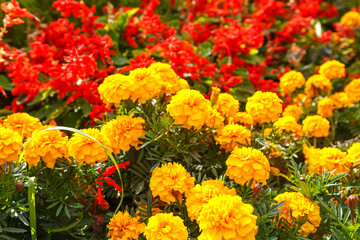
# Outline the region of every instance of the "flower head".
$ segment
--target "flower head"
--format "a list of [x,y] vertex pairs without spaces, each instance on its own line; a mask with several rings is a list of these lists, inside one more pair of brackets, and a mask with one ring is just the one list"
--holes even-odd
[[296,121],[299,121],[300,117],[303,112],[301,108],[297,105],[293,104],[295,105],[288,105],[284,110],[282,114],[283,117],[290,116],[294,117]]
[[320,116],[316,115],[312,116],[307,116],[303,121],[303,133],[307,135],[309,137],[327,137],[329,133],[330,125],[329,121],[326,119]]
[[18,155],[20,152],[22,148],[22,139],[20,135],[15,131],[11,129],[0,127],[0,165],[4,164],[6,162],[13,161],[17,161],[18,159]]
[[98,89],[100,96],[101,100],[105,103],[107,108],[112,107],[110,106],[115,105],[115,107],[118,107],[121,101],[129,99],[132,94],[133,79],[128,76],[120,74],[114,74],[105,78],[102,84],[99,85]]
[[242,125],[246,127],[250,127],[250,126],[254,125],[254,123],[253,119],[250,114],[249,114],[246,112],[237,112],[233,117],[229,118],[229,123]]
[[333,109],[334,109],[333,105],[333,101],[329,98],[324,98],[320,100],[319,101],[317,107],[317,114],[324,118],[328,118],[333,116]]
[[169,64],[158,62],[151,64],[148,69],[154,73],[157,77],[159,79],[159,83],[162,87],[164,92],[167,94],[174,94],[184,88],[184,83],[180,81],[176,74]]
[[302,87],[305,83],[305,79],[301,72],[294,71],[290,71],[286,73],[280,78],[280,90],[281,88],[284,92],[284,93],[288,94],[295,91],[298,88]]
[[6,117],[3,123],[3,126],[7,128],[11,129],[18,133],[18,134],[24,138],[28,138],[32,136],[33,131],[34,131],[42,127],[42,125],[39,119],[34,117],[33,117],[27,113],[14,113]]
[[340,108],[344,108],[349,106],[352,105],[353,102],[351,100],[348,96],[347,93],[343,92],[337,92],[330,96],[331,101],[332,100],[334,107],[338,109]]
[[205,124],[209,127],[219,128],[223,126],[224,124],[224,119],[217,110],[210,108],[209,109],[209,113],[210,115],[208,119],[205,119]]
[[347,157],[349,162],[350,162],[355,166],[360,164],[360,143],[353,143],[351,147],[347,150],[348,154]]
[[128,212],[124,211],[126,212],[118,212],[115,216],[111,218],[109,224],[108,223],[107,227],[109,230],[107,237],[111,240],[128,240],[137,239],[140,234],[144,232],[146,225],[143,223],[138,222],[139,218],[140,217],[131,217]]
[[132,91],[131,96],[131,100],[135,102],[137,99],[139,103],[144,103],[148,100],[158,96],[161,91],[161,84],[156,74],[152,71],[148,69],[144,68],[138,68],[131,71],[130,72],[129,76],[132,80],[133,84],[131,89]]
[[310,98],[318,96],[320,93],[320,95],[329,94],[332,88],[332,86],[330,80],[330,79],[323,75],[317,74],[315,74],[308,79],[305,84],[305,92],[306,96],[310,97]]
[[285,116],[287,117],[282,117],[277,120],[274,124],[274,128],[276,128],[279,133],[290,132],[296,137],[301,138],[303,134],[302,131],[302,126],[298,124],[294,117],[290,116]]
[[252,187],[257,183],[261,183],[266,185],[266,180],[269,178],[270,166],[268,159],[265,157],[261,151],[250,147],[237,148],[237,146],[231,153],[226,162],[227,168],[226,175],[228,175],[230,179],[234,179],[235,182],[241,184],[249,183],[253,179]]
[[184,224],[182,219],[178,216],[174,216],[173,213],[159,213],[149,218],[149,221],[145,229],[144,235],[147,239],[152,240],[188,240],[188,233],[187,229]]
[[360,13],[356,11],[350,11],[346,13],[341,17],[340,22],[342,24],[351,27],[360,27]]
[[233,117],[239,110],[239,101],[236,99],[231,95],[227,93],[220,93],[218,97],[218,99],[216,103],[213,107],[215,109],[224,117]]
[[319,71],[320,74],[323,75],[329,79],[342,78],[346,76],[345,64],[342,63],[336,60],[330,60],[332,61],[328,61],[321,65]]
[[222,128],[217,131],[218,135],[216,136],[215,137],[216,142],[220,144],[220,148],[224,149],[227,151],[225,152],[230,152],[237,146],[239,146],[238,142],[239,143],[246,145],[250,144],[251,140],[251,131],[245,127],[237,124],[229,124]]
[[344,90],[347,95],[351,100],[352,102],[356,102],[360,101],[360,78],[352,81],[348,84],[346,85]]

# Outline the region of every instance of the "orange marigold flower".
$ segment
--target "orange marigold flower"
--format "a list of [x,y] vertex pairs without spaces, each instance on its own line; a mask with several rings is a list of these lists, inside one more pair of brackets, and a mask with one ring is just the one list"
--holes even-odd
[[209,111],[210,115],[209,118],[205,119],[205,124],[209,127],[219,128],[223,126],[224,124],[224,119],[217,110],[213,109],[209,107]]
[[20,154],[22,147],[22,139],[20,135],[15,131],[11,129],[0,127],[0,165],[4,164],[5,162],[16,161],[18,160],[18,155]]
[[173,213],[159,213],[154,216],[150,217],[147,225],[145,229],[144,235],[147,239],[152,240],[188,240],[188,231],[184,224],[183,220],[178,216],[174,216]]
[[102,84],[99,85],[98,89],[100,96],[101,100],[105,103],[107,108],[111,107],[113,105],[116,107],[118,107],[122,100],[126,100],[129,99],[132,94],[133,79],[128,76],[120,74],[114,74],[105,78]]
[[327,137],[329,133],[330,125],[329,121],[326,119],[318,115],[313,115],[315,116],[307,116],[303,121],[303,133],[307,135],[309,137]]
[[351,100],[352,102],[356,102],[360,101],[360,78],[352,81],[348,84],[346,85],[344,90],[345,92]]
[[197,238],[200,240],[225,240],[225,239],[229,240],[233,239],[240,240],[255,240],[255,236],[257,233],[258,227],[256,224],[257,216],[253,215],[254,208],[249,204],[243,203],[241,197],[237,196],[220,195],[210,199],[208,203],[204,205],[202,210],[198,219],[201,235]]
[[353,143],[351,147],[349,148],[347,152],[348,152],[347,158],[349,158],[348,161],[352,163],[355,166],[360,164],[360,143]]
[[241,184],[249,183],[253,179],[252,187],[257,183],[261,183],[266,186],[266,180],[269,178],[270,166],[268,159],[265,157],[261,151],[250,147],[246,147],[240,148],[236,147],[231,153],[226,162],[227,168],[226,175],[228,175],[230,179],[234,179],[235,182]]
[[284,110],[282,114],[283,117],[290,116],[294,117],[296,121],[299,121],[300,117],[303,112],[301,108],[297,105],[295,104],[293,105],[288,105]]
[[33,131],[34,131],[42,127],[42,125],[39,119],[34,117],[33,117],[27,113],[14,113],[12,114],[7,116],[3,123],[3,126],[11,129],[18,133],[18,134],[24,138],[28,138],[32,136]]
[[111,240],[128,240],[137,239],[140,234],[144,232],[146,225],[143,223],[138,222],[139,218],[140,217],[131,217],[127,211],[123,212],[118,212],[115,216],[111,218],[109,224],[108,223],[107,227],[109,230],[107,237]]
[[313,155],[316,156],[318,150],[320,150],[320,149],[312,147],[313,146],[309,147],[305,144],[303,144],[303,152],[305,159],[305,163],[308,164],[308,162],[309,158]]
[[319,101],[317,107],[317,114],[324,118],[328,118],[333,116],[333,112],[334,108],[333,105],[333,101],[329,98],[324,98],[320,100]]
[[143,124],[146,123],[144,119],[140,117],[133,118],[133,113],[129,116],[125,115],[119,116],[103,125],[101,129],[101,133],[109,139],[111,143],[114,154],[118,154],[122,151],[128,151],[132,145],[137,149],[139,149],[138,145],[142,143],[139,139],[140,137],[144,137],[145,133],[143,128]]
[[146,101],[155,97],[158,96],[161,91],[161,85],[159,82],[159,80],[154,72],[148,69],[144,68],[138,68],[131,71],[130,72],[129,76],[132,80],[133,84],[131,90],[132,91],[131,96],[131,100],[135,102],[136,100],[140,103],[146,103]]
[[280,194],[273,199],[278,203],[285,201],[284,205],[283,205],[278,209],[282,211],[279,214],[279,218],[285,218],[288,222],[292,224],[296,224],[302,221],[306,221],[301,227],[300,232],[306,236],[317,231],[316,227],[320,227],[319,226],[321,222],[320,209],[317,203],[310,200],[304,197],[305,196],[298,192],[287,192]]
[[280,176],[280,170],[278,168],[274,167],[270,167],[270,171],[271,175],[276,176]]
[[340,22],[342,24],[351,27],[360,27],[360,13],[355,10],[356,11],[350,11],[346,13],[341,17]]
[[25,150],[25,156],[24,160],[28,163],[29,167],[36,166],[42,158],[48,168],[53,168],[55,165],[57,159],[62,158],[69,158],[67,145],[68,141],[68,137],[62,135],[61,131],[57,130],[46,130],[39,132],[34,132],[32,140],[29,144],[29,138],[26,143],[27,147]]
[[[107,161],[108,155],[103,147],[98,143],[92,139],[82,135],[76,132],[70,139],[68,143],[69,154],[74,157],[75,160],[81,164],[85,163],[93,165],[97,162],[102,162]],[[82,131],[90,136],[95,139],[106,147],[110,151],[112,151],[111,143],[109,139],[105,136],[97,129],[92,128],[90,129],[84,129],[80,131]]]
[[209,113],[210,106],[210,102],[203,97],[199,91],[187,89],[183,89],[178,92],[175,96],[173,96],[170,102],[167,107],[167,110],[174,120],[176,124],[182,124],[184,128],[191,128],[192,126],[196,129],[200,129],[205,123],[210,116],[210,111]]
[[179,79],[179,84],[180,90],[185,89],[190,89],[189,83],[184,79]]
[[167,94],[174,94],[181,90],[184,86],[184,82],[180,80],[174,71],[169,64],[158,62],[151,64],[148,69],[156,74],[158,79],[159,84],[161,84],[163,91]]
[[233,117],[239,110],[239,101],[236,99],[231,95],[227,93],[220,93],[217,101],[213,107],[215,109],[224,117]]
[[301,88],[305,83],[305,79],[301,72],[294,71],[290,71],[286,73],[280,78],[280,89],[282,89],[286,95],[287,94],[294,92],[297,88]]
[[156,168],[153,172],[150,181],[150,188],[154,196],[159,196],[161,201],[169,203],[173,202],[177,202],[177,200],[182,203],[182,194],[187,195],[190,190],[194,186],[195,178],[190,176],[183,166],[177,163],[173,163],[169,162],[171,163],[166,164],[161,167]]
[[273,129],[271,128],[265,128],[263,133],[264,135],[264,137],[269,137]]
[[229,118],[229,123],[242,125],[246,127],[250,127],[250,126],[254,125],[254,123],[253,119],[250,114],[249,114],[246,112],[237,112],[233,117]]
[[274,126],[277,130],[277,132],[282,133],[287,132],[291,132],[296,137],[301,138],[303,134],[302,131],[302,126],[298,124],[295,118],[291,116],[285,116],[287,117],[282,117],[277,120],[274,124]]
[[217,131],[218,134],[215,137],[216,142],[220,144],[220,148],[225,149],[227,153],[228,152],[230,152],[237,146],[241,146],[237,143],[240,143],[246,145],[250,144],[251,140],[251,131],[245,127],[240,125],[234,124],[230,124]]
[[312,102],[312,101],[311,97],[308,96],[302,93],[299,93],[296,98],[295,101],[297,103],[304,105],[306,107],[310,106]]
[[225,195],[236,196],[236,192],[235,189],[229,189],[228,187],[224,186],[224,182],[220,180],[210,180],[208,181],[203,181],[200,186],[198,183],[194,188],[190,189],[188,196],[186,200],[186,204],[188,212],[188,216],[193,220],[197,220],[202,209],[203,209],[204,205],[208,203],[211,198],[221,195]]
[[340,108],[344,108],[349,106],[353,104],[353,103],[346,93],[344,92],[337,92],[330,96],[331,101],[332,100],[334,107],[338,109]]
[[332,83],[331,85],[330,79],[323,75],[317,74],[315,74],[308,79],[305,84],[305,92],[306,96],[310,97],[310,98],[318,96],[319,94],[322,95],[329,94],[332,88]]
[[320,74],[323,75],[329,79],[342,78],[346,76],[345,64],[342,63],[336,60],[330,60],[321,65],[319,71]]
[[246,111],[250,114],[253,119],[255,123],[261,124],[269,122],[273,122],[277,120],[282,112],[282,101],[275,93],[269,92],[263,92],[257,91],[255,94],[247,99],[246,107]]

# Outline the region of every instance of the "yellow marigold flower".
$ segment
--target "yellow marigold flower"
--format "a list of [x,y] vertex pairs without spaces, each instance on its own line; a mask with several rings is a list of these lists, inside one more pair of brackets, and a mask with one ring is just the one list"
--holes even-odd
[[132,145],[137,149],[139,149],[138,145],[142,143],[139,139],[140,137],[144,137],[145,133],[143,128],[143,124],[146,123],[144,119],[140,117],[133,118],[133,114],[129,116],[125,115],[119,116],[103,125],[101,129],[101,133],[109,139],[111,143],[114,154],[119,154],[120,150],[125,151],[129,150]]
[[271,175],[276,176],[280,176],[280,170],[278,168],[274,167],[270,167],[270,171]]
[[[85,163],[93,165],[97,162],[103,162],[108,159],[108,155],[105,150],[100,144],[89,138],[78,133],[75,133],[70,139],[68,143],[69,154],[74,157],[75,160],[81,164]],[[80,131],[82,131],[98,141],[106,147],[110,151],[112,151],[111,143],[109,139],[101,133],[98,129],[93,128],[91,129],[84,129]]]
[[265,128],[264,131],[263,135],[264,133],[264,137],[269,137],[272,131],[272,128]]
[[332,88],[332,83],[331,85],[330,79],[323,75],[317,74],[315,74],[308,79],[305,84],[305,92],[306,96],[310,97],[310,98],[318,96],[319,94],[322,95],[329,94]]
[[300,117],[303,112],[301,108],[297,105],[293,104],[295,105],[288,105],[284,110],[282,114],[283,117],[290,116],[294,117],[296,121],[299,121]]
[[239,101],[236,99],[231,95],[227,93],[220,93],[218,97],[218,99],[216,103],[213,107],[215,109],[224,117],[233,117],[239,110]]
[[251,131],[245,127],[240,125],[234,124],[230,124],[223,127],[224,128],[217,130],[218,134],[215,138],[216,142],[220,144],[220,148],[225,149],[227,153],[228,152],[231,152],[236,146],[240,146],[238,142],[242,144],[246,145],[250,144],[251,140]]
[[170,102],[167,107],[167,110],[174,120],[176,124],[182,124],[184,128],[190,129],[192,126],[196,129],[200,129],[206,122],[210,115],[209,108],[210,110],[210,102],[205,99],[201,94],[201,93],[195,90],[183,89],[178,92],[175,96],[173,96]]
[[348,154],[347,157],[349,158],[348,160],[355,166],[360,164],[360,143],[353,143],[351,147],[347,150]]
[[346,153],[345,153],[340,150],[336,148],[332,148],[328,147],[316,151],[316,155],[313,154],[309,157],[308,161],[309,167],[308,169],[310,174],[315,173],[320,176],[321,175],[322,175],[323,170],[333,172],[331,171],[335,171],[335,174],[347,172],[349,171],[351,166],[351,162],[348,161],[351,159],[346,158]]
[[302,131],[302,126],[298,124],[295,118],[291,116],[285,116],[287,117],[282,117],[277,120],[274,124],[274,126],[277,130],[277,132],[282,133],[287,132],[291,132],[296,137],[301,138],[303,134]]
[[228,187],[224,186],[224,182],[220,180],[210,180],[208,181],[204,181],[201,185],[197,184],[195,187],[190,190],[188,196],[186,200],[186,204],[188,212],[188,216],[193,220],[197,220],[202,209],[204,205],[208,203],[211,198],[221,195],[225,195],[236,196],[236,192],[235,189],[229,189]]
[[279,208],[280,211],[279,216],[281,218],[285,218],[289,223],[296,224],[302,220],[306,221],[302,226],[299,232],[305,235],[303,236],[307,236],[311,233],[315,233],[321,222],[320,209],[317,203],[310,200],[304,197],[301,193],[297,192],[286,192],[281,194],[280,194],[273,199],[278,203],[285,201],[284,205]]
[[324,98],[320,100],[319,101],[317,107],[317,114],[324,118],[328,118],[333,116],[333,112],[334,108],[333,105],[333,101],[329,98]]
[[182,194],[187,195],[190,189],[194,187],[195,178],[190,176],[183,166],[177,163],[170,163],[157,168],[153,172],[150,181],[150,189],[152,190],[153,196],[159,196],[162,201],[167,203],[176,202],[182,202]]
[[282,101],[275,93],[269,92],[263,92],[257,91],[255,94],[247,99],[246,107],[246,111],[250,114],[253,119],[255,123],[261,124],[269,122],[273,122],[277,120],[282,112]]
[[348,84],[346,85],[344,90],[345,92],[351,100],[351,101],[356,102],[360,101],[360,78],[352,81]]
[[320,116],[316,115],[312,116],[307,116],[303,121],[303,133],[307,135],[309,137],[327,137],[329,133],[330,125],[329,121],[326,119]]
[[288,94],[295,91],[297,88],[301,88],[305,83],[305,79],[301,72],[294,71],[290,71],[286,73],[280,78],[280,90],[281,88],[284,92],[284,93]]
[[99,85],[98,89],[100,96],[101,100],[106,104],[106,107],[110,107],[113,105],[116,107],[118,107],[121,101],[129,99],[132,95],[132,88],[134,84],[133,79],[128,76],[120,74],[114,74],[105,78],[102,84]]
[[179,79],[179,82],[180,90],[185,89],[190,89],[189,83],[184,79]]
[[304,95],[306,94],[300,93],[299,93],[296,98],[295,102],[303,105],[306,107],[310,106],[312,102],[312,101],[311,97]]
[[217,110],[213,109],[210,107],[209,106],[209,111],[210,115],[209,118],[205,119],[205,124],[209,127],[219,128],[223,126],[224,124],[224,119]]
[[14,113],[12,114],[7,116],[3,123],[3,127],[11,129],[18,133],[18,134],[24,138],[28,138],[32,136],[33,131],[34,131],[42,127],[42,125],[39,119],[34,117],[33,117],[27,113]]
[[151,64],[148,69],[154,72],[159,80],[159,85],[160,83],[163,89],[166,94],[174,94],[184,88],[184,82],[180,82],[180,79],[179,79],[174,71],[169,64],[158,62]]
[[360,13],[356,11],[350,11],[346,13],[341,17],[340,22],[342,24],[351,27],[360,27]]
[[137,239],[140,234],[144,232],[146,225],[143,223],[138,222],[139,218],[140,217],[131,217],[127,211],[123,212],[118,212],[115,216],[111,218],[109,224],[108,223],[107,227],[109,230],[107,237],[111,240],[128,240]]
[[4,164],[5,162],[16,161],[18,160],[18,154],[20,154],[22,147],[22,139],[20,135],[15,131],[11,129],[0,127],[0,165]]
[[345,64],[342,63],[336,60],[330,60],[321,65],[319,71],[320,74],[323,75],[329,79],[342,78],[346,76]]
[[349,106],[353,104],[351,100],[345,92],[337,92],[330,96],[331,101],[332,100],[334,107],[338,109],[340,108],[344,108]]
[[130,72],[129,76],[132,80],[133,84],[131,88],[131,99],[134,103],[136,100],[140,103],[146,103],[146,101],[155,97],[158,96],[161,91],[161,85],[159,82],[159,80],[154,72],[148,69],[144,68],[138,68],[131,71]]
[[237,112],[233,117],[229,118],[229,123],[237,124],[242,125],[246,127],[250,127],[250,126],[254,125],[254,123],[253,119],[250,114],[249,114],[246,112]]
[[29,138],[25,144],[26,145],[30,143],[25,150],[25,156],[24,160],[28,163],[29,167],[36,166],[41,159],[43,160],[48,168],[53,168],[55,165],[57,159],[62,158],[69,158],[67,145],[68,141],[68,137],[63,135],[59,130],[49,130],[43,131],[38,133],[34,132],[32,141],[29,143]]
[[188,233],[187,229],[184,224],[182,219],[178,216],[174,216],[173,213],[159,213],[154,216],[150,217],[147,225],[145,229],[144,236],[149,240],[188,240]]
[[312,155],[316,156],[317,155],[317,151],[321,150],[319,148],[309,147],[305,144],[303,144],[303,152],[305,159],[305,163],[308,164],[308,161],[309,159]]
[[204,205],[202,210],[198,219],[199,227],[202,232],[198,239],[203,240],[254,240],[257,233],[258,227],[256,224],[257,216],[253,215],[254,208],[249,204],[243,203],[241,197],[237,196],[222,195],[211,198],[208,203]]
[[252,187],[257,183],[261,183],[266,186],[266,180],[269,178],[270,166],[268,159],[265,157],[261,151],[250,147],[237,148],[237,146],[231,153],[226,162],[227,168],[226,175],[228,175],[230,179],[234,179],[235,182],[241,184],[249,183],[253,179]]

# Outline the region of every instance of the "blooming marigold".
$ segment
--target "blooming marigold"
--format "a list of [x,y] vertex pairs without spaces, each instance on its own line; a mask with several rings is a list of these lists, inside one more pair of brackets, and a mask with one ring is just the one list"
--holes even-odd
[[213,107],[215,109],[224,117],[233,117],[239,110],[239,101],[236,99],[231,95],[227,93],[220,93],[217,101]]
[[282,89],[286,95],[287,94],[288,94],[295,91],[298,88],[302,87],[305,83],[305,79],[301,72],[294,71],[290,71],[286,73],[280,78],[280,89]]
[[160,84],[156,75],[154,72],[148,69],[144,68],[138,68],[131,71],[130,72],[129,76],[132,80],[133,83],[132,87],[131,100],[135,102],[137,99],[139,103],[144,103],[148,100],[158,96],[161,91],[161,84]]
[[152,240],[188,240],[188,233],[187,229],[184,224],[182,219],[178,216],[174,216],[173,213],[159,213],[154,216],[150,217],[147,225],[145,229],[144,235],[147,239]]
[[340,22],[342,24],[351,27],[360,27],[360,13],[356,11],[350,11],[346,13],[341,17]]
[[246,147],[240,148],[236,147],[231,153],[226,162],[227,167],[226,174],[237,183],[242,184],[248,183],[253,179],[252,187],[257,183],[261,183],[266,185],[266,180],[269,178],[270,166],[268,159],[265,157],[261,151],[250,147]]
[[209,118],[205,119],[205,124],[209,127],[219,128],[223,126],[224,124],[224,119],[217,110],[213,109],[210,107],[209,106],[209,111],[210,115]]
[[59,130],[49,130],[43,131],[38,133],[34,132],[34,137],[29,144],[29,138],[26,143],[27,147],[25,150],[25,156],[24,160],[28,163],[29,167],[36,166],[41,159],[43,160],[48,168],[53,168],[57,159],[60,158],[69,158],[67,145],[68,141],[68,137],[63,135]]
[[158,79],[159,84],[161,84],[163,91],[167,94],[173,94],[181,90],[184,86],[184,82],[180,81],[176,74],[169,64],[158,62],[151,64],[148,69],[156,74]]
[[238,142],[239,143],[246,145],[250,144],[251,140],[251,131],[245,127],[237,124],[229,124],[224,127],[218,130],[218,134],[215,138],[216,142],[220,144],[220,148],[224,149],[227,151],[225,152],[230,152],[237,146],[239,146]]
[[258,227],[256,224],[257,216],[253,215],[254,208],[249,204],[243,203],[241,197],[237,196],[221,195],[210,199],[208,203],[204,205],[202,210],[198,219],[201,235],[197,238],[200,240],[206,240],[210,239],[215,240],[229,240],[233,239],[240,240],[255,240],[255,236],[257,233]]
[[0,165],[4,164],[6,162],[13,161],[17,161],[18,159],[18,155],[20,152],[22,148],[22,139],[20,135],[15,131],[11,129],[0,127]]
[[302,131],[302,126],[298,124],[295,118],[291,116],[285,116],[287,117],[282,117],[277,120],[274,124],[274,126],[277,130],[277,132],[282,133],[287,132],[291,132],[296,137],[301,138],[303,134]]
[[330,125],[329,121],[326,119],[318,115],[313,115],[315,116],[307,116],[303,121],[303,133],[307,135],[309,137],[327,137],[329,133]]
[[331,171],[335,171],[335,174],[347,172],[350,170],[351,164],[350,159],[346,158],[346,154],[340,150],[336,148],[332,148],[328,147],[316,151],[316,155],[312,154],[309,158],[308,160],[309,168],[308,167],[309,173],[315,173],[320,176],[322,175],[323,170],[333,172]]
[[3,123],[3,127],[11,129],[18,133],[18,134],[24,138],[28,138],[32,136],[33,131],[34,131],[42,127],[42,125],[39,119],[34,117],[33,117],[27,113],[14,113],[12,114],[7,116]]
[[342,63],[336,60],[330,60],[321,65],[319,71],[320,74],[323,75],[329,79],[342,78],[346,76],[345,64]]
[[334,109],[333,105],[333,101],[329,98],[324,98],[320,100],[319,101],[317,107],[317,114],[324,118],[328,118],[333,116],[333,109]]
[[299,222],[299,219],[306,219],[306,222],[302,226],[299,232],[305,235],[303,236],[307,236],[311,233],[315,233],[321,222],[320,209],[317,203],[310,200],[304,197],[301,193],[297,192],[286,192],[281,194],[280,194],[273,199],[278,203],[285,201],[284,205],[283,205],[278,209],[282,211],[279,214],[279,218],[284,218],[290,223],[295,224]]
[[105,103],[107,108],[111,107],[113,105],[116,107],[118,107],[121,101],[129,99],[132,94],[133,79],[128,76],[120,74],[114,74],[105,78],[102,84],[99,85],[98,89],[100,96],[101,100]]
[[311,97],[308,96],[302,93],[299,93],[296,97],[295,102],[303,105],[306,107],[310,106],[312,102],[312,101]]
[[161,167],[156,168],[153,172],[150,181],[150,188],[154,196],[159,196],[161,201],[169,203],[178,201],[182,203],[182,194],[187,195],[190,190],[194,186],[195,178],[190,176],[183,166],[177,163],[173,163],[169,162],[171,163],[166,164]]
[[129,116],[125,115],[119,116],[103,125],[101,129],[101,133],[103,134],[110,140],[114,154],[119,154],[121,149],[123,151],[128,151],[132,145],[137,149],[139,149],[139,144],[141,144],[140,137],[144,137],[145,133],[143,128],[143,124],[146,123],[144,119],[140,117],[133,118],[133,114]]
[[140,234],[144,232],[146,225],[143,223],[138,222],[139,218],[140,217],[131,217],[128,212],[124,211],[126,212],[118,212],[115,216],[111,218],[109,224],[108,223],[107,227],[109,230],[107,237],[111,240],[128,240],[137,239]]
[[297,105],[293,104],[295,105],[288,105],[284,110],[282,114],[283,117],[290,116],[294,117],[296,121],[299,121],[300,117],[303,112],[301,108]]
[[170,102],[167,107],[167,110],[174,120],[176,124],[183,124],[183,128],[191,128],[192,125],[196,129],[200,129],[205,123],[210,116],[210,111],[209,113],[210,106],[210,102],[203,97],[199,91],[187,89],[183,89],[178,92],[175,96],[173,96]]
[[198,183],[194,188],[190,189],[188,196],[186,200],[186,204],[188,212],[188,216],[193,220],[197,220],[201,211],[203,208],[203,206],[209,202],[209,200],[216,196],[225,195],[236,196],[236,192],[235,189],[229,189],[228,187],[224,186],[224,182],[220,180],[211,180],[207,181],[203,181],[200,186]]
[[331,81],[330,83],[330,79],[323,75],[317,74],[315,74],[308,79],[305,84],[305,92],[306,96],[310,97],[315,97],[319,95],[329,94],[332,88]]
[[332,100],[334,107],[338,109],[340,108],[344,108],[349,106],[353,104],[351,100],[345,92],[337,92],[330,96],[331,101]]
[[229,123],[237,124],[242,125],[246,127],[250,127],[250,126],[254,125],[254,123],[253,119],[250,114],[249,114],[246,112],[237,112],[233,117],[229,118]]
[[356,102],[360,101],[360,78],[352,81],[348,84],[346,85],[344,90],[345,92],[351,100],[352,102]]
[[[94,165],[97,162],[102,162],[108,159],[108,155],[103,147],[98,143],[92,139],[89,138],[78,133],[75,133],[70,139],[68,143],[69,154],[74,157],[76,161],[82,164],[85,162],[88,164]],[[98,141],[106,147],[110,151],[112,151],[111,143],[109,139],[105,136],[97,129],[93,128],[89,129],[84,129],[80,131],[82,131]]]
[[273,122],[277,120],[282,112],[282,101],[275,93],[269,92],[263,92],[257,91],[255,94],[247,99],[246,107],[246,111],[250,114],[253,119],[255,123],[261,124],[269,122]]
[[355,166],[360,164],[360,143],[353,143],[351,147],[347,150],[348,154],[347,157],[349,162],[350,162]]

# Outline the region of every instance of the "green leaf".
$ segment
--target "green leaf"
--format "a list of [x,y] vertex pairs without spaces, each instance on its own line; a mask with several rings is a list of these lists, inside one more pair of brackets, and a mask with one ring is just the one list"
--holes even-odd
[[58,208],[56,212],[56,216],[58,216],[59,215],[61,211],[64,206],[64,204],[61,204]]
[[16,85],[12,84],[10,80],[6,76],[2,75],[0,75],[0,85],[3,89],[8,91],[12,91],[12,90],[15,86]]
[[65,205],[64,208],[66,216],[70,219],[71,217],[69,211],[68,206]]
[[126,65],[130,64],[129,63],[129,59],[121,57],[113,57],[112,59],[115,66],[120,67]]
[[6,232],[19,233],[23,233],[28,231],[25,229],[14,228],[10,227],[7,227],[2,229],[4,230],[2,231]]
[[114,22],[115,30],[120,31],[124,31],[126,28],[128,24],[131,17],[138,12],[139,9],[137,8],[135,8],[133,9],[121,14]]

